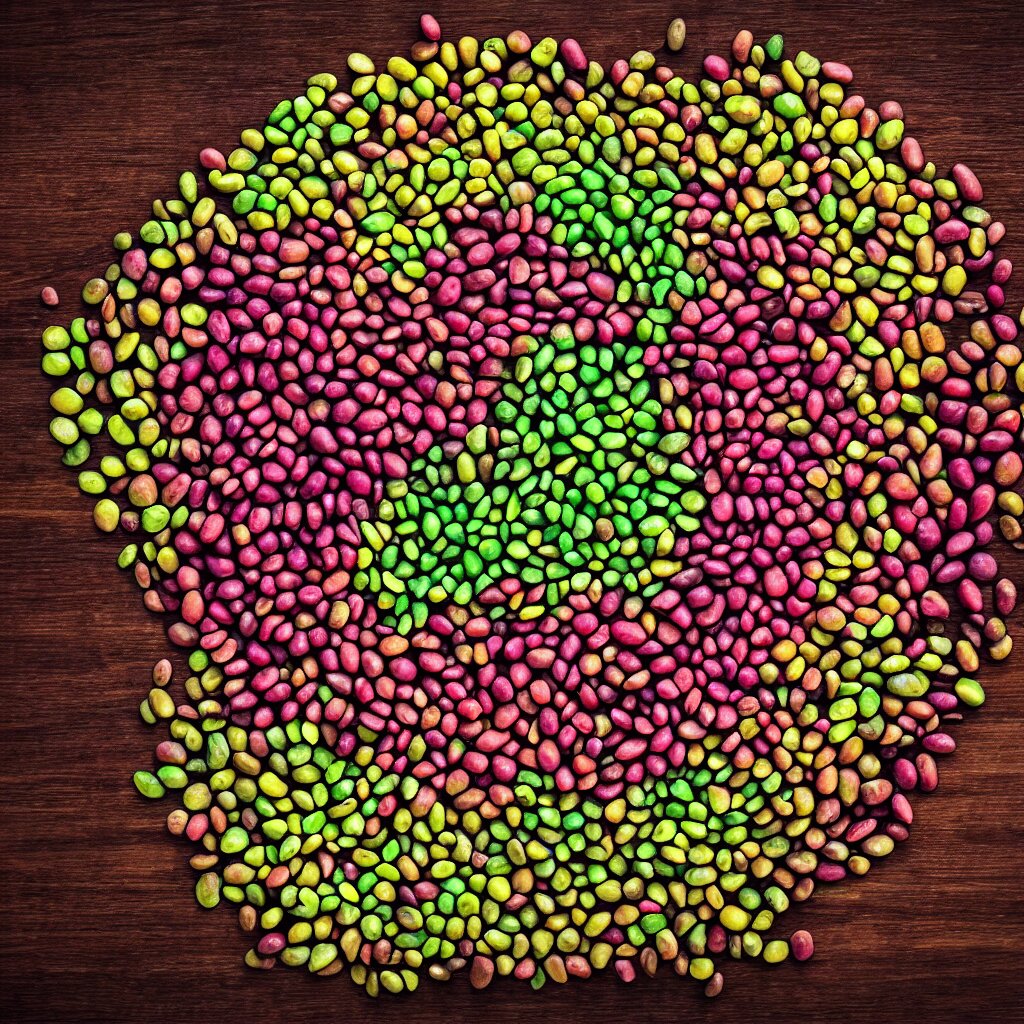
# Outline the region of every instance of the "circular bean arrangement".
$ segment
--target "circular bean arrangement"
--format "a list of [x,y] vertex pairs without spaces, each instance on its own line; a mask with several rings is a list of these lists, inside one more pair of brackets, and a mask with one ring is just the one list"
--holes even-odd
[[[191,670],[179,692],[168,660],[157,663],[141,716],[162,729],[154,768],[134,774],[144,797],[173,796],[168,829],[192,841],[200,905],[232,904],[253,943],[245,962],[348,974],[371,994],[403,991],[466,968],[476,988],[509,974],[538,987],[611,967],[622,980],[671,969],[719,993],[723,958],[808,959],[814,950],[807,931],[776,938],[778,916],[821,884],[864,874],[910,833],[913,793],[933,790],[963,710],[982,705],[981,660],[1007,658],[1016,589],[987,548],[997,534],[1021,548],[1022,365],[1018,323],[1002,309],[1011,264],[994,253],[1005,229],[986,210],[978,177],[962,162],[943,177],[907,132],[899,103],[866,104],[848,66],[738,33],[729,59],[710,55],[690,83],[643,51],[603,69],[570,38],[442,39],[427,15],[409,58],[348,57],[349,85],[319,73],[227,154],[208,148],[136,233],[115,236],[116,261],[82,290],[86,314],[43,333],[43,371],[57,381],[50,430],[94,505],[96,527],[126,538],[120,555]],[[687,28],[676,18],[665,45],[679,51]]]

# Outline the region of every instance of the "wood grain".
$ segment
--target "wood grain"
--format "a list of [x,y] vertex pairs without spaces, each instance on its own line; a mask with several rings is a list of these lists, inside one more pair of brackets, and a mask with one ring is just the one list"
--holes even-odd
[[[725,995],[707,1004],[696,986],[667,975],[628,987],[609,976],[536,994],[521,985],[500,981],[481,997],[461,978],[448,986],[426,984],[415,997],[373,1003],[345,979],[322,980],[297,971],[248,972],[240,962],[247,944],[228,911],[204,912],[193,901],[185,848],[163,831],[164,806],[143,804],[131,788],[130,773],[149,760],[153,737],[135,714],[152,662],[169,650],[158,622],[145,613],[133,584],[113,568],[116,543],[91,529],[88,507],[46,435],[48,386],[38,371],[38,335],[48,319],[36,296],[51,281],[68,297],[110,260],[107,240],[120,228],[141,224],[152,197],[165,194],[204,143],[225,147],[314,71],[341,68],[350,48],[382,56],[411,43],[419,8],[383,3],[112,3],[28,1],[8,7],[2,49],[2,337],[0,541],[3,885],[0,938],[3,1017],[11,1022],[276,1021],[671,1021],[696,1015],[711,1021],[1016,1021],[1024,1019],[1021,953],[1024,770],[1019,754],[1024,653],[984,673],[990,703],[956,731],[963,748],[943,764],[939,793],[917,800],[913,838],[869,878],[823,891],[787,916],[784,927],[812,927],[819,950],[808,964],[767,970],[753,963],[728,964]],[[431,6],[449,34],[572,34],[602,60],[660,44],[670,16],[686,16],[690,34],[679,65],[691,72],[710,48],[723,52],[739,26],[762,38],[779,29],[795,47],[852,63],[868,101],[902,100],[912,130],[941,168],[967,158],[985,184],[989,208],[1010,227],[1003,250],[1020,265],[1024,256],[1023,19],[1015,2],[832,3],[786,0],[752,10],[741,4],[508,0],[477,4],[444,0]],[[1019,307],[1024,289],[1019,279],[1010,293]],[[1020,579],[1020,557],[1004,563]]]

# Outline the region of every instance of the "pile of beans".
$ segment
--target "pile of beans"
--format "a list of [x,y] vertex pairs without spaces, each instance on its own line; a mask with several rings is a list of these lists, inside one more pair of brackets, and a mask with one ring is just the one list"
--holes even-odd
[[[190,666],[182,687],[161,660],[140,714],[161,729],[154,768],[134,774],[144,797],[174,796],[167,827],[191,841],[199,904],[231,903],[252,943],[246,962],[348,974],[371,993],[407,991],[465,968],[474,987],[511,974],[536,988],[610,968],[623,980],[670,970],[720,992],[724,958],[808,959],[814,946],[805,930],[781,938],[777,918],[821,884],[865,874],[909,835],[915,793],[932,791],[964,710],[982,705],[981,661],[1008,657],[1016,589],[988,548],[998,535],[1021,548],[1023,366],[1018,324],[1003,308],[1011,264],[994,253],[1005,229],[985,210],[981,183],[964,163],[940,176],[891,100],[873,108],[853,87],[851,68],[739,32],[727,57],[709,56],[689,83],[644,50],[603,69],[572,38],[447,40],[427,15],[409,58],[349,56],[350,84],[320,73],[226,155],[210,148],[137,233],[115,236],[116,260],[83,288],[84,315],[43,332],[43,371],[56,381],[50,430],[94,505],[96,527],[125,538],[120,558]],[[686,26],[675,21],[668,48],[682,47]]]

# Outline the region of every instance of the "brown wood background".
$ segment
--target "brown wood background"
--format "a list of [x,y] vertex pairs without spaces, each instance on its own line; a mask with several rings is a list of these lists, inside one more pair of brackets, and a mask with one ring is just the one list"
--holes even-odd
[[[345,978],[319,979],[300,971],[249,972],[240,961],[247,943],[228,908],[205,912],[194,903],[185,845],[169,838],[162,822],[170,804],[146,804],[133,791],[130,772],[149,763],[154,734],[136,716],[152,662],[169,650],[159,624],[143,610],[138,590],[113,564],[118,543],[93,531],[89,506],[47,435],[47,384],[38,370],[39,333],[50,315],[37,301],[41,285],[53,282],[67,299],[109,262],[111,235],[145,221],[151,198],[172,194],[177,176],[205,143],[225,148],[316,70],[340,71],[351,48],[380,56],[404,50],[413,40],[420,6],[382,2],[95,3],[22,0],[5,6],[0,62],[3,168],[0,345],[0,729],[0,963],[3,1018],[12,1022],[409,1021],[674,1021],[696,1016],[713,1022],[1023,1020],[1024,765],[1020,754],[1024,642],[1019,611],[1012,622],[1021,647],[1009,661],[982,674],[990,703],[955,732],[963,748],[942,764],[939,792],[916,800],[912,838],[868,878],[824,890],[785,917],[782,934],[807,925],[819,948],[810,963],[774,968],[727,961],[725,993],[705,1002],[699,986],[669,974],[628,986],[608,975],[535,994],[519,982],[498,981],[483,995],[472,992],[465,976],[446,986],[425,982],[416,996],[372,1002]],[[440,0],[430,5],[447,34],[573,34],[601,60],[661,46],[669,18],[681,13],[690,27],[686,50],[671,61],[691,73],[707,51],[725,52],[736,29],[749,27],[760,41],[778,29],[792,46],[851,63],[869,103],[900,99],[912,130],[942,169],[965,158],[984,181],[989,209],[1010,228],[1002,250],[1020,266],[1010,294],[1016,310],[1024,297],[1024,19],[1016,0],[849,3],[785,0],[767,5],[640,0],[503,0],[474,3]],[[1024,558],[1003,563],[1020,580]]]

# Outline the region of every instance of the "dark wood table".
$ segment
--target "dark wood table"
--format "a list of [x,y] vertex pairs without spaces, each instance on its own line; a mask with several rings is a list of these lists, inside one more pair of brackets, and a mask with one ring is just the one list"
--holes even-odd
[[[113,567],[117,543],[92,529],[89,507],[47,436],[47,383],[38,371],[40,329],[49,322],[37,293],[48,282],[69,296],[110,261],[109,237],[146,219],[149,200],[172,192],[178,174],[206,143],[225,148],[316,70],[341,70],[350,48],[381,56],[408,48],[420,7],[366,2],[112,3],[23,0],[7,9],[2,44],[2,365],[0,644],[2,654],[0,967],[4,1020],[21,1022],[448,1021],[743,1021],[1004,1021],[1024,1019],[1024,801],[1024,761],[1019,755],[1024,650],[983,672],[990,703],[955,732],[963,748],[942,764],[939,792],[916,800],[912,839],[867,879],[823,890],[786,916],[784,928],[811,927],[819,950],[809,963],[776,968],[728,963],[724,996],[706,1003],[698,986],[668,973],[627,987],[610,975],[537,993],[507,980],[478,995],[463,976],[447,986],[425,983],[415,996],[372,1002],[345,978],[319,979],[300,971],[250,972],[240,962],[247,943],[229,910],[203,911],[194,902],[185,846],[164,831],[165,804],[146,804],[133,792],[131,772],[149,761],[154,735],[136,716],[151,665],[169,650],[159,623],[143,610],[135,585]],[[670,16],[686,16],[690,35],[678,65],[692,72],[709,49],[725,52],[736,29],[748,26],[760,40],[779,30],[793,46],[852,64],[868,101],[901,100],[911,129],[942,169],[965,158],[984,181],[989,209],[1010,228],[1002,250],[1021,266],[1010,293],[1017,309],[1024,295],[1024,16],[1015,0],[847,3],[789,0],[757,6],[696,3],[518,0],[474,4],[445,0],[432,5],[448,35],[505,33],[518,26],[535,36],[573,34],[601,60],[661,45]],[[1004,562],[1019,580],[1024,558]]]

